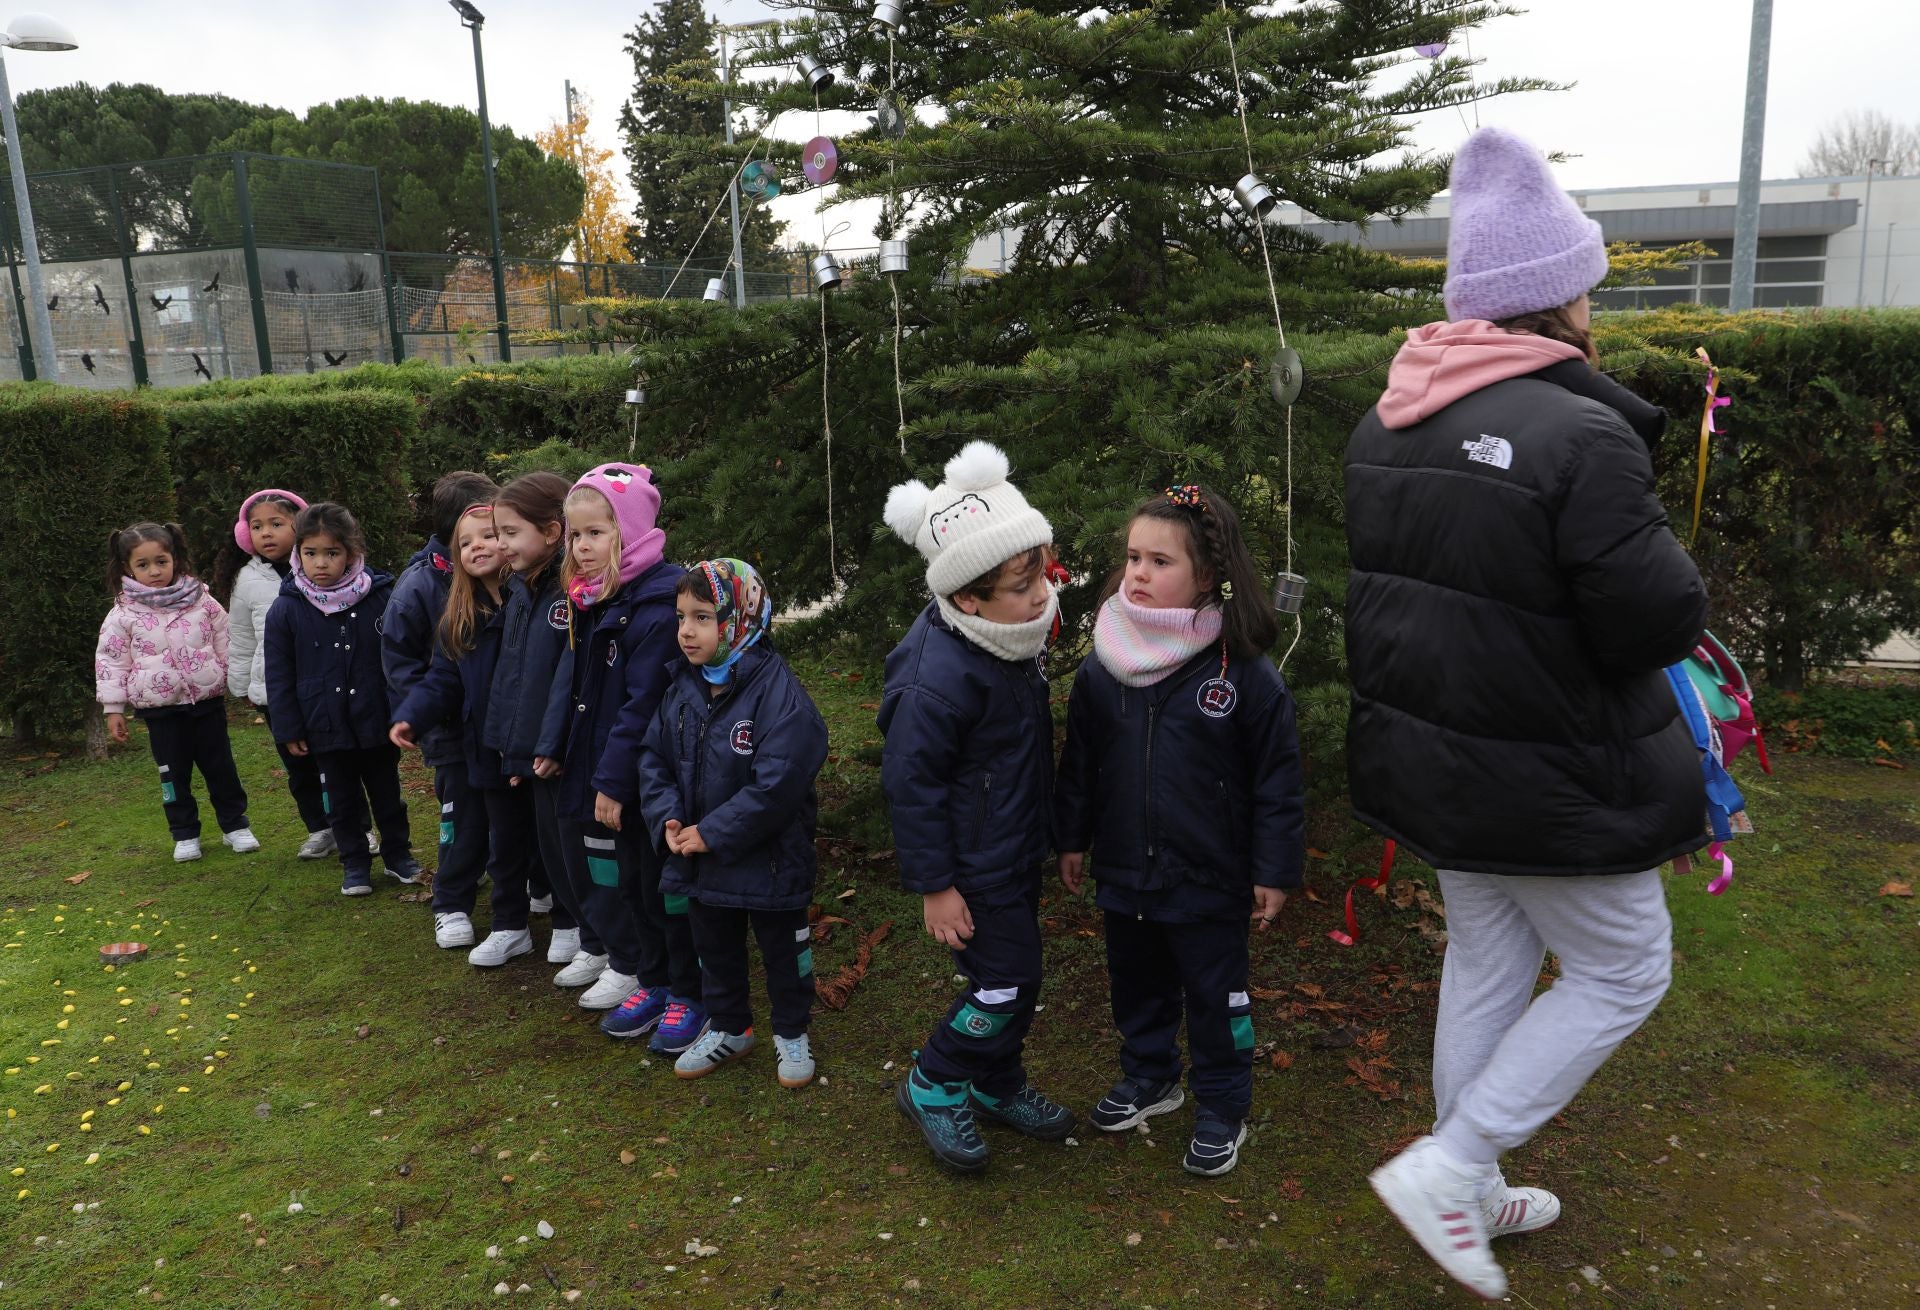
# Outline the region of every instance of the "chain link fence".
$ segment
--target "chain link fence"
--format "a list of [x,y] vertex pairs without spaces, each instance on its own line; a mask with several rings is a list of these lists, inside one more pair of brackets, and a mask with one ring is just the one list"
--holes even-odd
[[[28,187],[43,267],[58,381],[89,387],[168,386],[422,358],[449,365],[501,359],[500,320],[490,259],[475,256],[391,253],[385,247],[377,169],[318,161],[236,153],[128,164],[29,176]],[[597,297],[700,297],[719,265],[596,264],[508,259],[502,265],[509,347],[514,359],[587,352],[596,346],[513,342],[515,335],[592,327],[596,316],[584,302]],[[0,382],[37,376],[28,336],[33,324],[10,177],[0,177],[0,256],[8,267],[0,298]],[[786,267],[745,272],[749,301],[809,294],[803,258]],[[727,273],[726,296],[733,299],[734,275]]]

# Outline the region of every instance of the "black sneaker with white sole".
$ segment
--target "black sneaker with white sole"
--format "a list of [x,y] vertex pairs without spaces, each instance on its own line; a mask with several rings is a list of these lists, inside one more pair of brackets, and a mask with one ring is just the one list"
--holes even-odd
[[1091,1112],[1090,1119],[1095,1126],[1110,1133],[1132,1130],[1151,1117],[1171,1112],[1184,1104],[1184,1093],[1178,1081],[1152,1082],[1126,1078],[1115,1084]]
[[1196,1116],[1195,1129],[1183,1162],[1186,1171],[1199,1176],[1211,1177],[1225,1174],[1236,1167],[1239,1147],[1246,1141],[1247,1129],[1244,1121],[1227,1121],[1202,1109]]

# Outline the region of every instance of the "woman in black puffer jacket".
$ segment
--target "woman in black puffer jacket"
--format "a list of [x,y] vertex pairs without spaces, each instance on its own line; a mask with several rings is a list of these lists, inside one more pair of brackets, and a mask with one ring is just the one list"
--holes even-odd
[[[1670,929],[1658,866],[1704,844],[1704,792],[1698,757],[1661,670],[1691,650],[1706,623],[1705,589],[1655,497],[1648,448],[1665,416],[1594,371],[1586,293],[1608,270],[1601,233],[1554,184],[1541,154],[1515,136],[1490,128],[1466,141],[1454,164],[1446,320],[1412,332],[1393,363],[1386,393],[1353,433],[1344,461],[1351,561],[1346,633],[1353,692],[1347,756],[1355,815],[1436,867],[1450,927],[1434,1056],[1435,1130],[1372,1175],[1377,1194],[1448,1273],[1485,1297],[1503,1296],[1507,1284],[1487,1239],[1545,1227],[1561,1208],[1550,1192],[1506,1186],[1497,1161],[1556,1114],[1659,1003],[1669,981]],[[1532,994],[1546,950],[1560,959],[1560,980],[1536,1001]]]

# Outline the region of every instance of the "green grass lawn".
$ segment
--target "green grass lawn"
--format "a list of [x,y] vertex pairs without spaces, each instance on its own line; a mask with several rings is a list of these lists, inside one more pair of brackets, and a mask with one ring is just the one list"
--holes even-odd
[[[821,1082],[797,1093],[777,1087],[769,1042],[741,1065],[689,1084],[642,1051],[608,1042],[535,954],[487,974],[432,946],[430,911],[391,884],[358,901],[339,897],[337,865],[296,863],[297,826],[265,730],[241,719],[233,731],[264,852],[174,866],[143,741],[104,764],[10,750],[0,758],[0,1168],[0,1306],[97,1306],[164,1300],[192,1306],[485,1305],[504,1281],[515,1305],[598,1305],[1373,1306],[1464,1304],[1371,1197],[1364,1174],[1428,1122],[1427,1059],[1439,964],[1410,888],[1363,905],[1363,941],[1350,951],[1329,942],[1344,881],[1378,855],[1323,819],[1312,869],[1319,900],[1298,896],[1253,953],[1259,1042],[1254,1131],[1237,1172],[1206,1182],[1179,1170],[1189,1115],[1170,1115],[1152,1136],[1079,1133],[1077,1147],[1031,1143],[988,1130],[996,1155],[984,1179],[942,1174],[892,1107],[891,1089],[954,990],[950,962],[926,940],[867,807],[849,806],[824,847],[818,902],[846,923],[814,948],[822,978],[852,959],[859,935],[892,921],[847,1009],[815,1019]],[[1518,1304],[1771,1307],[1912,1305],[1920,1288],[1914,1215],[1920,1159],[1920,902],[1878,894],[1885,882],[1920,882],[1920,781],[1908,771],[1787,756],[1772,779],[1741,771],[1762,834],[1741,844],[1738,881],[1716,900],[1699,877],[1674,882],[1677,975],[1670,999],[1574,1106],[1507,1163],[1510,1179],[1555,1188],[1568,1208],[1556,1229],[1500,1245]],[[1084,1110],[1116,1072],[1096,914],[1055,892],[1045,906],[1050,981],[1029,1053],[1036,1083]],[[803,666],[836,735],[822,791],[830,808],[871,790],[878,671],[830,670]],[[108,972],[97,946],[130,937],[154,944],[149,961]],[[434,818],[426,773],[406,774],[423,856]]]

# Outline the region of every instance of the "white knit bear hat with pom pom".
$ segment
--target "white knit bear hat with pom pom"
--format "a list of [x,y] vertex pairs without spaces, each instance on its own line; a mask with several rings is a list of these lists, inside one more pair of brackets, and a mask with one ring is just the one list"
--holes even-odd
[[885,506],[886,523],[900,538],[917,548],[928,560],[927,581],[932,594],[948,598],[1008,560],[1054,540],[1051,526],[1009,481],[1010,466],[1006,454],[988,442],[971,441],[946,464],[942,483],[930,489],[917,479],[892,487]]

